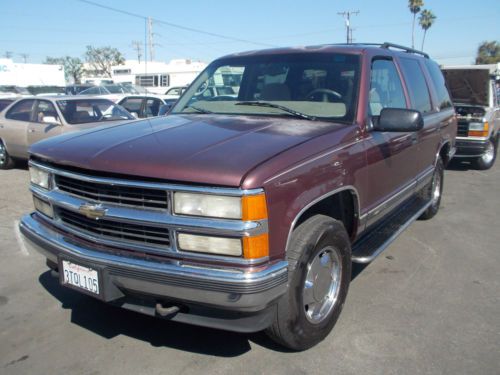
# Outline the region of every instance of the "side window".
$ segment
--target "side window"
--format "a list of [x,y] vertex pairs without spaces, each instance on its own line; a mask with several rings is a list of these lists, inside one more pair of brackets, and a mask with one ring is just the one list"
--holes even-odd
[[434,62],[430,60],[426,59],[425,63],[431,77],[437,94],[438,106],[440,110],[452,107],[452,102],[442,73],[438,65]]
[[146,102],[145,113],[146,117],[150,117],[157,116],[158,114],[161,103],[159,99],[149,98]]
[[383,108],[406,108],[406,102],[402,84],[396,68],[392,60],[380,59],[372,61],[372,68],[370,81],[369,104],[369,108],[371,116],[378,116]]
[[122,102],[121,106],[125,108],[128,112],[133,113],[134,113],[138,116],[139,116],[142,102],[143,98],[127,98]]
[[56,110],[54,106],[51,102],[42,100],[38,102],[38,104],[35,113],[34,121],[40,123],[52,123],[58,121],[58,115]]
[[413,109],[420,111],[422,114],[431,112],[431,102],[429,92],[423,72],[418,61],[414,59],[406,58],[400,58],[401,67],[405,77]]
[[31,121],[31,116],[32,110],[35,100],[23,100],[16,104],[10,109],[6,115],[6,118],[9,119],[23,121]]

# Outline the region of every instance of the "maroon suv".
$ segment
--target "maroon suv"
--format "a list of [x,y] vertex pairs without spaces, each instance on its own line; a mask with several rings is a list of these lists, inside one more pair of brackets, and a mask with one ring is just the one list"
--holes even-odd
[[[31,147],[30,172],[35,211],[23,217],[19,228],[31,244],[47,258],[47,263],[65,286],[128,309],[183,322],[241,332],[267,331],[278,342],[297,351],[308,348],[325,338],[336,322],[345,301],[351,277],[351,262],[369,263],[416,218],[429,219],[439,210],[443,181],[443,168],[453,155],[457,126],[450,98],[438,65],[421,52],[388,43],[381,45],[332,45],[268,50],[231,55],[215,61],[204,70],[173,107],[169,116],[52,138]],[[231,87],[234,94],[227,95],[208,88],[223,84]]]

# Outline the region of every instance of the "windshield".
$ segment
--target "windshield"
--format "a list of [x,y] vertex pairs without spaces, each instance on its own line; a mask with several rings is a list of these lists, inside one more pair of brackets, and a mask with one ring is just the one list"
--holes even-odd
[[58,100],[57,104],[61,111],[65,119],[68,124],[80,124],[98,122],[124,120],[132,120],[135,118],[121,107],[106,99],[83,99],[81,100]]
[[128,92],[121,86],[119,85],[104,85],[104,88],[108,90],[109,93],[114,94],[120,94]]
[[343,54],[295,53],[293,54],[237,57],[216,61],[202,72],[175,106],[171,113],[205,113],[255,115],[294,116],[313,120],[318,119],[352,122],[354,118],[360,70],[358,55]]

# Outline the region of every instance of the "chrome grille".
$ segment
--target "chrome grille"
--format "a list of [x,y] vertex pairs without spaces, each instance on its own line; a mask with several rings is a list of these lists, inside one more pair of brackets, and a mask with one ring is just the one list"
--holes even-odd
[[458,124],[457,132],[457,136],[466,137],[468,136],[469,124],[467,121],[459,121]]
[[73,178],[60,175],[55,175],[55,181],[56,185],[60,190],[82,198],[89,199],[96,202],[129,206],[141,208],[168,209],[167,192],[163,190],[123,186],[93,182],[89,182]]
[[98,220],[90,219],[83,215],[60,207],[56,209],[57,216],[65,225],[78,231],[98,239],[101,238],[120,242],[133,243],[163,248],[170,246],[170,237],[168,229],[152,226],[133,224],[114,221],[103,219]]

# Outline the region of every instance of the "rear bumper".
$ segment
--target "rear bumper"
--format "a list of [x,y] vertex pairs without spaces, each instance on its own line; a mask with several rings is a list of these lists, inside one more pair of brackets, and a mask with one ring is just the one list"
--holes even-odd
[[472,140],[456,139],[456,148],[457,150],[454,157],[459,158],[468,158],[479,157],[483,155],[486,150],[489,140]]
[[158,302],[186,307],[170,319],[206,326],[244,332],[258,331],[270,325],[274,302],[286,292],[288,272],[286,261],[280,261],[264,266],[250,269],[223,267],[202,267],[175,261],[160,262],[133,258],[97,251],[88,246],[45,225],[31,214],[23,217],[20,223],[20,229],[30,247],[43,254],[55,268],[61,257],[101,270],[104,295],[103,300],[155,316],[154,307],[151,311],[149,303]]

